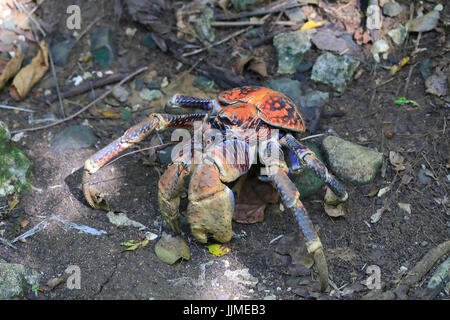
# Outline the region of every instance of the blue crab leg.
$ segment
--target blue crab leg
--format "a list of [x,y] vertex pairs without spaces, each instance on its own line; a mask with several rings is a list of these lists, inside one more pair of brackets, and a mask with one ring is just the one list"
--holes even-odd
[[344,189],[341,183],[330,173],[326,167],[316,156],[310,149],[303,145],[298,141],[291,135],[287,133],[280,141],[281,144],[288,147],[288,149],[294,153],[300,161],[300,162],[313,170],[316,175],[328,185],[335,194],[339,197],[341,201],[346,201],[348,197],[347,193]]
[[123,135],[106,146],[93,155],[85,162],[83,178],[82,184],[83,188],[83,192],[88,203],[94,208],[98,208],[94,201],[93,196],[95,196],[89,186],[90,175],[96,172],[115,156],[135,143],[142,140],[154,130],[159,131],[170,128],[192,128],[195,121],[202,121],[205,117],[205,115],[197,114],[181,115],[159,114],[153,114],[143,121],[127,130]]
[[217,100],[213,99],[204,99],[176,94],[172,98],[172,99],[167,102],[165,106],[165,110],[166,112],[170,111],[170,108],[180,108],[178,107],[187,108],[192,108],[204,110],[209,111],[215,114],[220,108],[219,104],[218,104]]

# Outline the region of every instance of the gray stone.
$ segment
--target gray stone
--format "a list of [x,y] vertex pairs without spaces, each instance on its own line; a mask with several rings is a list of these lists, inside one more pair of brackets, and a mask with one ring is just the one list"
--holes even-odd
[[94,61],[102,67],[107,67],[111,65],[115,58],[115,34],[111,29],[103,27],[97,27],[92,29],[90,33],[91,43],[91,50],[93,55]]
[[121,102],[126,102],[127,99],[129,95],[128,91],[123,87],[121,86],[115,86],[113,89],[112,94],[114,97],[116,99]]
[[377,151],[366,147],[361,146],[334,136],[329,136],[323,140],[323,147],[328,163],[328,168],[336,174],[340,178],[344,180],[359,184],[364,184],[372,182],[375,177],[377,172],[381,165],[383,160],[383,154]]
[[351,79],[354,72],[360,63],[358,61],[346,56],[338,57],[328,52],[325,52],[317,58],[312,70],[311,80],[329,85],[339,93],[343,93],[347,85]]
[[294,101],[296,101],[300,99],[302,95],[301,84],[299,81],[290,79],[288,78],[278,78],[280,79],[275,79],[267,81],[265,84],[267,87],[280,92],[286,95],[292,99]]
[[2,197],[15,193],[28,190],[32,187],[27,178],[31,163],[24,153],[18,148],[15,145],[11,140],[11,135],[5,123],[0,120],[0,197]]
[[66,128],[56,135],[50,142],[51,146],[51,150],[55,152],[63,152],[69,150],[88,147],[92,146],[97,140],[92,128],[88,126],[82,125],[73,125]]
[[162,98],[163,96],[162,92],[159,90],[151,90],[147,88],[146,88],[141,91],[140,90],[139,96],[143,99],[149,101],[150,101]]
[[323,91],[308,89],[310,90],[306,90],[306,92],[300,99],[300,101],[301,105],[306,106],[315,106],[319,107],[322,106],[329,97],[329,93],[327,92],[323,92]]
[[407,32],[406,28],[402,25],[400,25],[396,28],[391,30],[387,33],[388,35],[396,45],[402,45],[404,42],[406,38]]
[[422,185],[428,184],[432,181],[431,177],[425,174],[427,174],[427,173],[432,175],[432,173],[429,169],[423,168],[422,167],[419,171],[418,176],[418,180],[419,184],[424,184]]
[[27,286],[31,288],[39,286],[39,283],[41,276],[37,271],[28,268],[20,264],[7,263],[3,261],[0,261],[0,300],[18,299],[22,298],[25,290],[30,289]]
[[433,289],[439,286],[446,278],[450,277],[450,257],[443,262],[443,263],[439,265],[433,275],[429,281],[427,285],[428,288]]
[[215,17],[213,9],[209,7],[206,7],[201,14],[194,22],[194,28],[197,34],[201,40],[206,41],[213,42],[215,38],[214,30],[213,29],[211,25],[211,22],[215,20]]
[[198,76],[200,77],[195,78],[193,82],[193,85],[198,88],[203,89],[211,88],[215,85],[214,81],[208,78],[203,76]]
[[50,50],[52,55],[53,61],[55,65],[62,67],[66,66],[68,58],[69,55],[71,51],[75,44],[75,41],[72,39],[67,39],[67,40],[57,43],[51,46]]
[[278,62],[278,67],[277,72],[281,74],[294,74],[297,67],[301,64],[304,54],[310,49],[311,45],[310,37],[312,30],[299,30],[297,31],[287,32],[276,35],[273,40],[273,43],[277,50]]
[[[300,198],[303,199],[308,197],[316,193],[325,183],[315,175],[312,169],[306,168],[301,171],[298,175],[295,175],[291,178],[297,187],[300,194]],[[313,144],[304,144],[312,150],[321,161],[324,161],[317,146]]]
[[383,14],[388,16],[390,17],[394,17],[401,13],[403,10],[402,6],[396,2],[394,0],[393,2],[389,2],[384,5],[383,8]]

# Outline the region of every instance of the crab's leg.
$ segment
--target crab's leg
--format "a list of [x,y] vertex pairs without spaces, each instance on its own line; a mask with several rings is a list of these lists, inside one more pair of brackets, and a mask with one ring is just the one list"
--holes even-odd
[[316,156],[310,149],[298,142],[292,135],[288,134],[280,139],[280,143],[288,147],[297,157],[300,161],[300,163],[312,169],[316,175],[328,185],[335,194],[339,197],[341,201],[346,201],[348,197],[347,193],[344,189],[341,183],[330,173],[326,167]]
[[167,102],[165,106],[165,112],[169,112],[171,108],[191,108],[200,109],[208,111],[215,111],[220,107],[215,99],[204,99],[176,94],[172,98],[172,99]]
[[[285,207],[292,210],[297,221],[299,227],[304,237],[307,249],[309,253],[313,254],[314,260],[319,273],[321,290],[324,291],[328,288],[328,270],[320,239],[303,204],[300,200],[300,193],[295,185],[288,176],[289,169],[284,159],[283,153],[279,145],[276,146],[279,147],[271,150],[274,151],[278,150],[278,154],[272,154],[271,157],[265,158],[260,149],[260,160],[265,166],[267,176],[278,191]],[[270,142],[265,146],[270,149]]]
[[185,178],[190,172],[191,166],[182,162],[173,162],[168,167],[161,177],[158,183],[158,200],[162,216],[169,225],[174,233],[178,234],[181,232],[178,219],[178,211],[180,203],[180,198],[179,191],[183,184]]
[[88,203],[94,208],[98,208],[98,206],[92,197],[95,196],[89,186],[90,176],[97,171],[116,155],[127,148],[143,139],[154,130],[160,131],[169,128],[192,128],[195,121],[200,121],[204,119],[206,115],[195,114],[183,115],[157,114],[153,114],[143,121],[127,130],[123,135],[93,155],[85,162],[83,178],[82,184],[83,188],[83,192]]

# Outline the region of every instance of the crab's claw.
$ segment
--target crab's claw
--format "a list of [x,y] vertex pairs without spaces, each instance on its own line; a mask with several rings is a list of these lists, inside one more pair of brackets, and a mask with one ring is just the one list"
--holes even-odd
[[153,115],[145,120],[129,129],[119,138],[115,140],[93,155],[85,162],[82,183],[83,192],[86,199],[90,206],[96,209],[106,209],[101,200],[98,194],[90,185],[90,177],[114,157],[119,153],[135,143],[140,141],[155,129],[159,129],[165,123],[163,118],[156,115]]

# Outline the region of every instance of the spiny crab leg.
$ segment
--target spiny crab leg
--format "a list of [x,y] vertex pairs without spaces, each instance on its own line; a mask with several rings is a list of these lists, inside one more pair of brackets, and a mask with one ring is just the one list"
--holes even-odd
[[127,130],[123,135],[90,157],[85,163],[82,184],[83,192],[86,199],[90,206],[97,209],[99,208],[98,203],[92,198],[95,196],[89,186],[90,176],[96,172],[115,156],[135,143],[142,140],[154,130],[160,131],[169,128],[191,128],[194,122],[203,120],[205,116],[197,114],[189,115],[153,114],[143,121]]
[[319,276],[321,291],[325,291],[328,287],[328,269],[326,260],[323,251],[322,244],[318,235],[303,204],[299,199],[300,195],[294,183],[289,178],[287,174],[288,171],[287,166],[274,167],[269,168],[270,178],[277,189],[285,206],[293,211],[295,217],[306,242],[307,251],[313,255],[314,260]]
[[326,183],[335,194],[339,197],[342,202],[346,201],[348,197],[348,193],[344,189],[341,183],[330,173],[326,167],[316,156],[313,151],[308,148],[295,139],[291,134],[286,134],[280,141],[281,144],[287,146],[297,157],[300,161],[300,163],[312,169],[317,176]]

